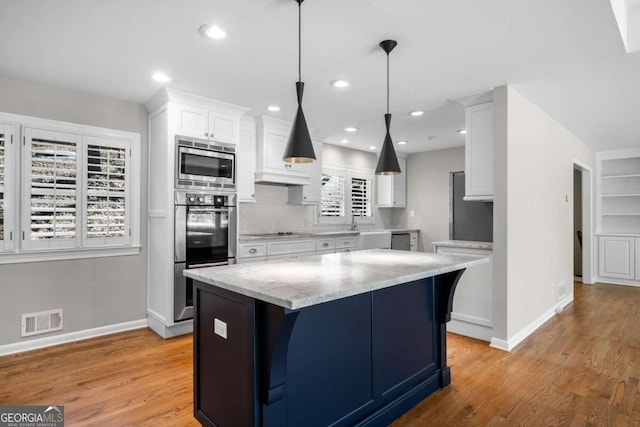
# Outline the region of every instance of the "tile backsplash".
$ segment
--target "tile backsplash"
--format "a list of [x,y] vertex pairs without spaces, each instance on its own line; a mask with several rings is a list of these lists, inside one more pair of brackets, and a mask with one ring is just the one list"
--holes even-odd
[[[281,185],[274,185],[255,184],[256,203],[241,203],[239,209],[239,234],[255,234],[285,232],[316,232],[340,230],[348,230],[350,225],[320,225],[314,224],[315,220],[316,210],[315,206],[308,206],[288,205],[288,187]],[[358,229],[391,228],[391,215],[390,209],[374,209],[375,224],[359,224]]]

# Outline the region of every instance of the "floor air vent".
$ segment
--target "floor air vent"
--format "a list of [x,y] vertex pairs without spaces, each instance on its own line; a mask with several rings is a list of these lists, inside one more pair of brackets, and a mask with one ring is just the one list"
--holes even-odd
[[62,330],[63,328],[63,309],[53,310],[35,313],[22,314],[21,331],[21,336],[23,337],[47,333]]

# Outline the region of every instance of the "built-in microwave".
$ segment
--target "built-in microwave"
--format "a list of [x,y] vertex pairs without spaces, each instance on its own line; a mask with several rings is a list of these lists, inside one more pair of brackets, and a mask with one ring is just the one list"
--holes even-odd
[[236,191],[235,172],[236,146],[183,136],[176,136],[176,174],[175,187],[185,189],[211,189],[227,191]]

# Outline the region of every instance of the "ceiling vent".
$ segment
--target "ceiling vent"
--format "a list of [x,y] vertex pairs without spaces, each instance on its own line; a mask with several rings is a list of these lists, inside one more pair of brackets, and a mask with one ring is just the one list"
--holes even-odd
[[21,329],[21,336],[24,337],[58,331],[63,329],[63,309],[52,310],[35,313],[22,314]]

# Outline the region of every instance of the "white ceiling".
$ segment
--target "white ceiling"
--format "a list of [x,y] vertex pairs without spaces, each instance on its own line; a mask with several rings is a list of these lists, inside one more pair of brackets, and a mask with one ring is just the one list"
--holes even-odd
[[[597,150],[640,146],[640,53],[626,53],[608,0],[308,0],[303,3],[303,80],[306,84],[303,104],[308,123],[328,142],[340,144],[340,140],[347,137],[352,148],[368,149],[371,144],[380,147],[384,136],[385,90],[385,55],[377,43],[391,37],[400,43],[391,54],[392,140],[408,139],[409,143],[396,149],[408,153],[462,145],[464,138],[454,131],[464,126],[463,108],[448,100],[508,83]],[[251,108],[251,115],[267,114],[290,121],[295,113],[295,82],[297,78],[297,4],[292,0],[0,0],[0,74],[89,92],[142,104],[163,87],[149,78],[159,69],[173,76],[171,87]],[[229,33],[224,41],[206,40],[198,34],[198,28],[205,23],[217,23]],[[330,80],[347,77],[354,85],[344,91],[329,87]],[[271,114],[264,109],[270,104],[280,104],[282,111]],[[409,110],[421,109],[427,113],[419,118],[408,117]],[[343,127],[354,124],[361,131],[347,135]]]

